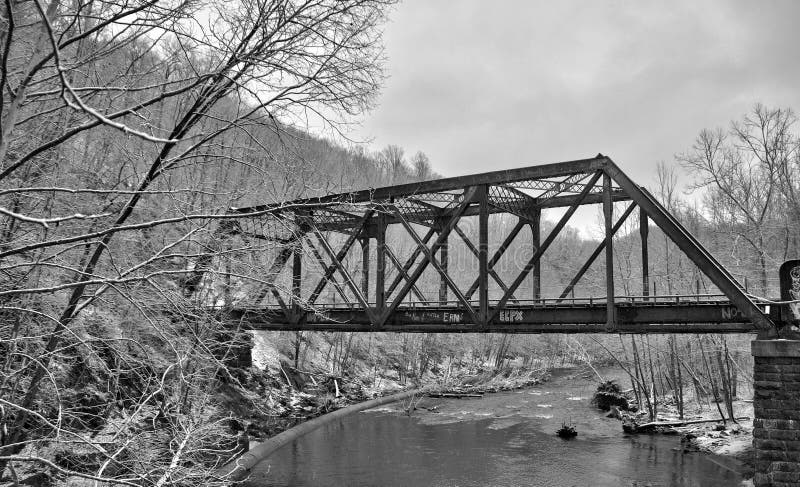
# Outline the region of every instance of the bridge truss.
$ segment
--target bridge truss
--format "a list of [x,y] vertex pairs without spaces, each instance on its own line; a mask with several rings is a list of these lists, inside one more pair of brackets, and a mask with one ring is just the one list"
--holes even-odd
[[[235,219],[233,232],[247,238],[280,240],[262,289],[254,301],[235,303],[224,311],[250,328],[280,330],[543,333],[554,332],[742,332],[774,329],[767,304],[753,299],[734,278],[656,199],[626,176],[611,159],[600,154],[594,158],[399,185],[231,210],[238,214],[259,216]],[[604,238],[559,294],[542,296],[542,258],[576,212],[583,205],[601,205]],[[648,239],[651,222],[663,231],[716,288],[714,293],[658,296],[650,286]],[[632,297],[615,292],[614,236],[637,208],[641,246],[641,293]],[[573,290],[600,256],[604,256],[605,296],[574,298]],[[512,244],[526,246],[529,252],[514,266],[515,278],[503,280],[497,270]],[[449,251],[455,238],[476,261],[473,267],[454,266]],[[542,210],[559,209],[555,225],[542,225]],[[439,281],[435,292],[420,284],[432,274]],[[626,202],[625,210],[614,219],[614,202]],[[360,270],[346,263],[360,252]],[[290,283],[289,289],[275,284],[282,274]],[[310,283],[309,264],[320,271]],[[402,243],[411,254],[403,256],[397,249]]]

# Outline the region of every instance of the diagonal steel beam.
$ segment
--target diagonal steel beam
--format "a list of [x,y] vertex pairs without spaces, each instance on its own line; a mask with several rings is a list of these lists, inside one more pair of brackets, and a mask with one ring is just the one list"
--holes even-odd
[[[388,298],[403,279],[404,277],[408,280],[407,272],[410,270],[414,263],[421,253],[420,247],[415,247],[411,255],[401,269],[401,273],[396,276],[395,277],[384,295]],[[426,244],[437,231],[431,227],[421,241]]]
[[280,249],[267,273],[267,277],[265,281],[265,288],[261,290],[255,299],[255,303],[260,303],[266,296],[269,291],[274,288],[274,283],[287,262],[292,253],[292,248],[289,246],[285,246]]
[[[324,258],[316,247],[311,239],[306,236],[306,241],[321,269],[325,272],[328,266],[325,262]],[[348,305],[351,305],[352,303],[347,296],[346,293],[336,278],[335,275],[331,275],[329,280],[333,285],[337,292]]]
[[[456,224],[470,204],[471,198],[465,194],[465,197],[460,205],[455,209],[450,218],[440,231],[437,238],[429,249],[422,240],[419,241],[415,250],[424,254],[422,260],[398,294],[384,312],[379,321],[378,325],[383,325],[388,318],[398,306],[422,274],[427,266],[431,255],[436,253],[439,249],[446,241],[454,225]],[[471,313],[474,314],[474,310],[470,307]],[[423,247],[429,252],[423,252]]]
[[291,321],[292,315],[292,311],[285,302],[277,289],[274,285],[269,285],[270,290],[280,307],[284,315],[287,320]]
[[333,250],[318,229],[314,229],[314,232],[321,246],[325,251],[335,267],[339,272],[346,284],[359,303],[363,307],[365,312],[372,322],[374,322],[374,315],[365,297],[347,270],[342,264]]
[[278,290],[274,284],[293,252],[293,247],[288,245],[281,248],[268,272],[266,281],[264,285],[264,289],[257,296],[255,302],[260,303],[265,299],[268,292],[272,294],[282,311],[287,320],[291,320],[292,315],[292,311],[286,303]]
[[[359,234],[371,217],[375,210],[370,210],[365,213],[357,230],[350,234],[341,249],[335,256],[337,261],[344,259],[352,246],[357,239]],[[336,269],[335,264],[330,264],[325,271],[322,277],[309,298],[308,303],[313,305],[330,278],[334,273]],[[315,226],[315,230],[318,234],[319,229]]]
[[243,240],[249,244],[249,238],[261,239],[279,243],[284,245],[276,256],[268,272],[264,287],[255,298],[255,303],[260,304],[266,297],[268,292],[272,293],[287,319],[290,315],[290,311],[288,307],[274,284],[286,263],[291,252],[291,245],[298,237],[298,233],[293,232],[291,237],[284,239],[275,237],[271,238],[264,236],[247,232],[243,228],[243,221],[237,221],[227,222],[223,221],[219,228],[214,232],[219,234],[228,235],[237,234],[241,236]]
[[548,236],[534,254],[499,302],[496,307],[491,317],[488,321],[489,322],[496,318],[499,313],[503,309],[510,298],[511,293],[515,291],[527,276],[536,263],[551,244],[580,205],[583,199],[594,186],[597,181],[603,174],[602,170],[598,170],[586,185],[576,201],[570,207],[551,231]]
[[[399,260],[391,249],[388,245],[385,246],[386,254],[390,260],[396,268],[402,277],[406,279],[406,281],[410,281],[410,277],[400,264]],[[425,297],[420,291],[416,285],[413,285],[411,290],[417,297],[420,301],[426,304],[429,302]]]
[[614,164],[610,158],[606,158],[605,171],[649,217],[692,261],[728,298],[744,316],[751,320],[756,327],[765,332],[774,334],[777,327],[745,293],[736,281],[729,273],[660,203],[645,190],[637,185]]
[[[453,229],[462,239],[465,243],[470,251],[477,257],[479,254],[478,250],[459,226],[456,224]],[[508,288],[497,273],[493,270],[492,266],[487,269],[489,274],[503,290],[504,292],[508,291]],[[519,302],[516,297],[515,298],[512,293],[511,300],[517,303]],[[472,292],[467,298],[471,297]]]
[[[456,297],[461,303],[467,311],[475,324],[480,324],[480,319],[478,315],[474,310],[469,302],[464,296],[448,274],[442,267],[434,255],[435,250],[431,250],[421,240],[414,230],[407,221],[400,216],[401,223],[418,246],[422,251],[424,255],[424,259],[420,266],[421,268],[427,263],[431,264],[445,281]],[[448,225],[449,229],[456,224]],[[398,296],[401,300],[403,295]],[[436,247],[436,243],[434,243],[434,248]],[[397,215],[400,215],[398,211]]]
[[[521,218],[488,262],[488,268],[492,269],[515,239],[526,223],[526,222]],[[465,294],[465,296],[469,299],[479,287],[479,279],[476,279]]]
[[[556,301],[557,303],[562,302],[584,275],[606,247],[606,241],[604,238],[601,242],[589,257],[564,290]],[[635,208],[637,204],[631,203],[626,209],[612,228],[612,235],[616,234]]]

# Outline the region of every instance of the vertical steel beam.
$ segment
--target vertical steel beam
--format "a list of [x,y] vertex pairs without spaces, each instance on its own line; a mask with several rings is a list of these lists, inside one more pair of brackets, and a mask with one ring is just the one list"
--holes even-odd
[[376,239],[376,278],[375,287],[376,307],[381,311],[385,306],[385,272],[386,264],[386,244],[385,240],[386,234],[386,218],[384,214],[378,215],[378,229]]
[[606,289],[607,314],[606,319],[606,327],[609,331],[614,329],[616,322],[615,310],[614,273],[613,267],[614,263],[613,252],[613,203],[611,191],[611,177],[604,172],[603,175],[603,209],[605,233]]
[[[541,244],[541,208],[536,208],[533,213],[533,220],[530,226],[532,234],[532,251],[537,252]],[[535,262],[532,272],[532,298],[535,302],[541,299],[541,258]]]
[[[439,252],[440,256],[440,264],[446,275],[449,271],[449,237],[441,247]],[[439,297],[439,303],[443,306],[447,304],[448,296],[448,288],[446,280],[442,277],[440,278]]]
[[479,269],[479,311],[478,315],[482,321],[481,325],[488,325],[489,311],[489,298],[488,287],[489,283],[488,272],[488,229],[489,207],[489,185],[483,185],[478,187],[479,221],[478,263]]
[[646,301],[649,300],[649,253],[648,244],[649,224],[649,220],[645,210],[640,208],[639,222],[640,226],[641,253],[642,267],[642,292]]
[[369,275],[370,253],[370,239],[366,237],[360,240],[360,242],[362,249],[362,262],[361,285],[361,289],[365,299],[369,302],[370,289],[369,288]]
[[292,321],[296,322],[299,318],[301,314],[302,275],[302,240],[298,239],[294,244],[292,251],[293,252],[292,273],[292,297],[291,301],[292,305]]

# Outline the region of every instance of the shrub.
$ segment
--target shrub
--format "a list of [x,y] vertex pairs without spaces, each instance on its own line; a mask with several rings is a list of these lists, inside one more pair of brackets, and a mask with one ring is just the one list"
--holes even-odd
[[611,406],[615,406],[623,410],[629,410],[630,405],[628,398],[617,383],[612,380],[601,382],[592,398],[592,405],[604,411],[610,410]]

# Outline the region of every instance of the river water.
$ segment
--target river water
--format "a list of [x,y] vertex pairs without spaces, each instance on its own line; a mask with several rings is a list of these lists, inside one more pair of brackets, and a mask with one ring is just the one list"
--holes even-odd
[[[576,376],[574,371],[559,371],[549,382],[528,389],[487,395],[479,399],[425,399],[421,406],[435,407],[436,413],[420,409],[410,417],[398,411],[398,406],[355,414],[320,428],[277,451],[257,465],[247,486],[323,487],[332,486],[430,486],[453,487],[482,486],[735,486],[741,483],[741,464],[729,458],[699,453],[682,453],[678,436],[646,435],[622,436],[620,421],[607,418],[588,404],[598,379],[585,375]],[[562,440],[554,434],[563,421],[572,422],[580,434],[574,440]]]

